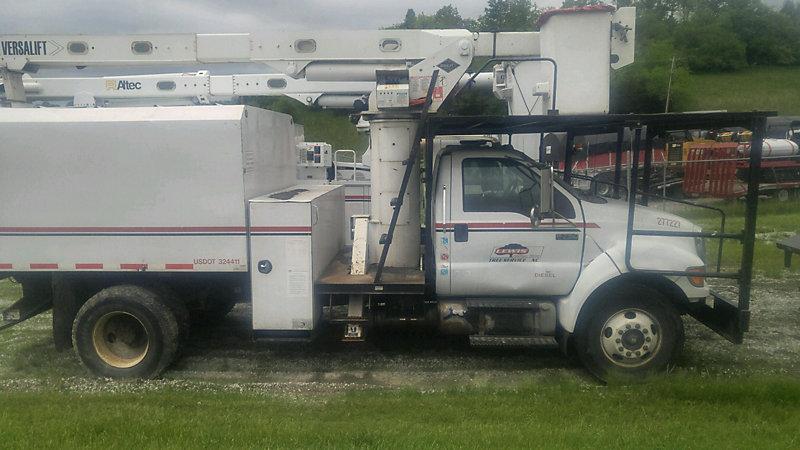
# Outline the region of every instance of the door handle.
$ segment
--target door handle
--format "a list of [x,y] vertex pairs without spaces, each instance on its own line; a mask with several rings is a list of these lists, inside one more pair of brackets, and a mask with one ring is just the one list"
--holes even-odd
[[462,223],[454,224],[454,238],[455,242],[467,242],[469,233],[468,232],[468,224]]
[[442,188],[443,195],[442,198],[442,222],[445,228],[447,227],[447,209],[446,205],[447,197],[447,185],[443,185]]

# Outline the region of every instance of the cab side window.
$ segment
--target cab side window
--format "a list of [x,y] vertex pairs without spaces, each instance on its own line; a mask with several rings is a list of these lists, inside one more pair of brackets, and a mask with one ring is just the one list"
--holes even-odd
[[540,186],[538,176],[522,164],[514,160],[495,158],[472,158],[463,160],[462,169],[462,179],[463,207],[465,212],[513,212],[528,216],[532,208],[538,204]]
[[[540,184],[538,175],[527,166],[515,160],[502,158],[468,158],[463,160],[462,167],[462,199],[464,212],[513,212],[529,217],[531,210],[534,206],[538,207],[540,195]],[[570,219],[576,218],[575,211],[570,200],[560,191],[554,190],[554,207],[559,216]]]

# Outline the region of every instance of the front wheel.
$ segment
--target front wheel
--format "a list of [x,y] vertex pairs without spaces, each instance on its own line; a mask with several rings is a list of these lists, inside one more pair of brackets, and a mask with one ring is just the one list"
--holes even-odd
[[684,338],[683,324],[679,314],[663,295],[656,291],[648,288],[616,290],[608,295],[590,314],[583,322],[583,326],[576,336],[576,344],[580,359],[591,373],[605,381],[616,379],[624,381],[638,381],[650,375],[665,370],[681,350]]

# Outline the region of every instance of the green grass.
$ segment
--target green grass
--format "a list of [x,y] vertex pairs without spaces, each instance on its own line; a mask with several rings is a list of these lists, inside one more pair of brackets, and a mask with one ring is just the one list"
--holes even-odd
[[279,97],[254,97],[247,100],[248,104],[291,115],[296,123],[304,125],[305,138],[307,142],[326,142],[332,145],[334,150],[343,149],[349,149],[356,150],[359,154],[366,150],[368,143],[368,138],[364,135],[360,135],[351,121],[346,111],[322,109],[317,107],[309,107],[291,99]]
[[101,393],[79,394],[60,392],[3,394],[0,404],[0,420],[4,447],[87,447],[164,448],[244,447],[449,448],[623,448],[797,448],[800,444],[800,381],[793,379],[697,382],[685,379],[631,387],[589,387],[565,382],[508,389],[456,389],[440,392],[362,390],[314,401],[256,395],[170,390],[158,393]]
[[[775,242],[791,234],[800,233],[800,200],[794,199],[782,203],[773,198],[759,201],[757,224],[757,238],[755,248],[754,268],[757,272],[770,277],[795,274],[800,273],[800,255],[796,256],[792,269],[784,270],[784,253],[775,246]],[[738,232],[744,229],[745,203],[738,200],[716,202],[712,205],[724,210],[726,214],[726,232]],[[720,231],[718,213],[693,208],[674,212],[689,219],[707,231]],[[722,264],[728,267],[737,267],[741,258],[742,247],[737,241],[726,240],[724,244]],[[717,240],[707,240],[708,262],[717,262]]]
[[688,92],[686,110],[717,110],[722,109],[730,111],[774,110],[783,115],[800,115],[800,67],[751,67],[733,73],[711,74],[693,74],[687,82]]

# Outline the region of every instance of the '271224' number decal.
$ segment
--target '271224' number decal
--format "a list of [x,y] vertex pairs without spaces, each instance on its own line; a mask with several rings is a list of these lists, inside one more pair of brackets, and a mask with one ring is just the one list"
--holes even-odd
[[659,226],[663,226],[675,228],[680,228],[680,221],[677,220],[660,217],[657,218],[658,224]]

